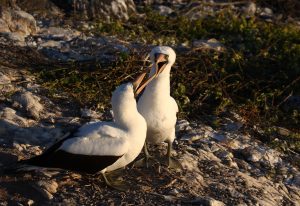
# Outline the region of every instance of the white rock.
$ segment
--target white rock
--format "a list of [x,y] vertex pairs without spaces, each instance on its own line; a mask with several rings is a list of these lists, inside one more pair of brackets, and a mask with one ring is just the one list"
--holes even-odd
[[19,151],[23,151],[24,150],[22,146],[19,144],[14,142],[13,145],[13,147],[17,149]]
[[167,16],[175,11],[172,11],[174,10],[169,7],[162,5],[160,5],[155,8],[158,10],[159,14],[164,15],[162,16]]
[[40,30],[39,34],[40,36],[45,38],[45,37],[49,39],[49,38],[53,40],[60,40],[69,41],[75,38],[80,36],[80,32],[76,30],[62,28],[60,27],[47,27],[49,28],[44,28]]
[[57,48],[61,48],[61,42],[60,41],[48,40],[50,41],[46,41],[40,44],[39,46],[42,47],[49,47],[52,48],[50,47]]
[[219,42],[218,40],[214,39],[210,39],[208,40],[196,40],[192,42],[192,45],[194,49],[204,49],[220,51],[224,51],[225,49],[224,45]]
[[194,142],[192,141],[196,141],[204,137],[202,134],[185,134],[187,135],[183,135],[181,138],[181,140],[189,141]]
[[271,16],[272,14],[273,16],[273,12],[272,9],[266,7],[266,8],[263,9],[263,12]]
[[9,8],[7,8],[2,10],[0,20],[0,32],[3,32],[8,33],[8,37],[15,41],[24,41],[25,37],[31,34],[35,34],[37,32],[38,28],[36,24],[36,22],[33,16],[26,12],[21,10],[16,10]]
[[251,16],[255,15],[257,8],[255,3],[253,2],[249,2],[243,9],[246,14]]
[[11,79],[6,75],[2,72],[0,72],[0,84],[1,86],[6,84],[10,84],[11,83]]
[[40,186],[40,187],[44,189],[50,193],[53,194],[57,192],[58,185],[56,181],[52,180],[41,180],[36,183]]
[[196,199],[191,201],[190,203],[202,205],[209,206],[224,206],[226,205],[222,202],[210,197],[199,197],[201,198],[196,198]]
[[29,115],[36,119],[39,119],[42,111],[43,111],[44,107],[43,106],[39,101],[40,101],[40,98],[30,92],[22,92],[13,96],[13,100],[19,103],[25,108]]
[[2,111],[0,111],[0,117],[3,121],[4,122],[0,123],[2,128],[6,128],[8,130],[12,129],[13,131],[15,128],[15,126],[26,127],[29,125],[29,121],[26,119],[16,114],[16,111],[8,107],[4,107]]
[[82,110],[81,108],[81,117],[86,118],[96,119],[100,119],[102,117],[102,113],[98,113],[95,111],[87,108],[83,108]]
[[28,206],[30,206],[34,204],[34,201],[30,199],[29,199],[27,203]]
[[178,120],[176,123],[176,132],[182,131],[186,130],[187,126],[188,128],[190,124],[187,120],[181,119],[183,120]]

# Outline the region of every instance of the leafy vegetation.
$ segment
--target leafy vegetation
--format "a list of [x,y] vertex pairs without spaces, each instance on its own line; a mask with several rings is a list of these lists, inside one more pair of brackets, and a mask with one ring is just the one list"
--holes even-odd
[[[229,109],[238,111],[250,125],[259,123],[266,126],[273,124],[282,125],[299,132],[300,112],[293,109],[286,111],[281,108],[289,95],[300,95],[300,30],[292,24],[271,23],[255,18],[247,18],[235,14],[230,11],[224,11],[215,15],[196,20],[190,20],[184,16],[172,17],[165,17],[146,9],[146,15],[142,18],[133,16],[128,22],[124,23],[118,21],[110,23],[96,22],[93,32],[99,35],[113,35],[126,41],[135,41],[144,44],[161,44],[174,46],[182,44],[191,45],[193,40],[214,38],[221,42],[227,49],[223,52],[208,50],[189,49],[188,51],[177,49],[177,62],[172,72],[172,94],[179,103],[181,110],[180,115],[190,118],[199,118],[204,114],[219,114]],[[141,68],[144,52],[134,55],[120,54],[120,59],[112,65],[103,67],[99,63],[96,70],[89,70],[83,71],[74,65],[70,68],[62,68],[54,70],[41,72],[41,77],[46,80],[45,85],[52,91],[62,90],[72,95],[82,104],[99,105],[101,102],[101,107],[109,102],[110,93],[120,82],[128,80]]]

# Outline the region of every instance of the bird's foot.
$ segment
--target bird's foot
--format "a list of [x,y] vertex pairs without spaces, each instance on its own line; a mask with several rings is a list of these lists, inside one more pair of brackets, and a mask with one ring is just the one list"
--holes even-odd
[[168,166],[169,169],[180,170],[182,170],[182,166],[180,162],[176,159],[172,157],[168,157],[163,160],[163,165],[164,163],[167,167]]
[[[130,186],[126,184],[125,183],[124,181],[119,178],[110,178],[110,175],[109,176],[107,176],[103,174],[103,176],[104,180],[107,185],[108,186],[119,191],[123,191],[124,192],[129,190],[130,188]],[[113,176],[116,174],[112,174],[111,176]]]
[[148,167],[159,163],[158,159],[157,161],[153,156],[147,156],[149,157],[145,157],[139,160],[138,160],[134,163],[134,167],[143,167],[150,168]]

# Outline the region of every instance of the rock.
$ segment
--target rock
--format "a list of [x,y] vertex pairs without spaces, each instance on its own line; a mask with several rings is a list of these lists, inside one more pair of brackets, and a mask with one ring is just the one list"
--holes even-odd
[[56,181],[52,180],[47,181],[45,180],[41,180],[37,182],[37,185],[43,188],[52,194],[55,194],[57,191],[58,185]]
[[53,18],[54,17],[61,17],[64,15],[62,11],[50,0],[32,0],[28,1],[19,1],[17,2],[19,7],[23,10],[29,13],[39,14],[40,16]]
[[15,10],[11,8],[6,8],[1,10],[0,11],[0,33],[6,33],[9,38],[15,41],[24,41],[25,36],[31,35],[36,33],[38,29],[36,22],[33,16],[24,11],[20,10]]
[[42,188],[38,188],[38,190],[43,196],[44,197],[49,200],[52,200],[53,199],[53,195],[49,192],[46,190]]
[[35,119],[39,119],[44,108],[42,104],[40,104],[40,98],[30,92],[19,92],[12,97],[12,99],[20,104],[27,112],[29,116],[34,118]]
[[176,132],[183,131],[187,130],[186,129],[190,127],[190,123],[186,120],[182,119],[184,120],[178,120],[176,123]]
[[79,37],[81,34],[79,31],[71,29],[67,29],[59,27],[47,27],[42,29],[41,29],[38,34],[38,38],[39,37],[46,40],[46,41],[50,40],[57,41],[70,41],[75,38]]
[[243,10],[246,15],[253,16],[255,15],[257,8],[256,4],[253,2],[248,2],[247,4],[243,9]]
[[219,142],[223,142],[227,140],[227,137],[225,135],[216,133],[213,133],[209,136],[215,140],[217,140]]
[[193,204],[205,206],[224,206],[226,205],[222,202],[214,199],[210,197],[201,197],[194,199],[195,200],[187,201],[188,204]]
[[260,17],[264,18],[265,19],[269,19],[273,17],[273,11],[269,8],[265,7],[267,8],[263,8],[262,12],[260,13]]
[[0,85],[2,86],[3,85],[10,84],[11,83],[11,79],[6,75],[2,72],[0,72]]
[[65,12],[69,14],[73,13],[78,14],[85,17],[86,18],[99,18],[110,21],[112,19],[110,18],[124,20],[128,20],[130,14],[135,14],[136,12],[135,4],[134,4],[133,0],[114,0],[110,1],[102,0],[95,1],[83,0],[79,1],[73,0],[68,1],[62,0],[54,0],[54,2],[59,8],[64,9]]
[[13,143],[13,147],[17,149],[17,150],[21,152],[21,151],[25,150],[24,149],[21,145],[17,143]]
[[225,49],[224,45],[219,42],[218,40],[214,39],[211,39],[207,40],[194,40],[192,43],[193,50],[194,49],[199,50],[197,49],[206,50],[211,50],[220,51],[224,51]]
[[1,110],[3,111],[0,111],[0,117],[2,120],[0,123],[1,127],[0,128],[4,128],[8,129],[8,127],[9,127],[14,130],[15,126],[23,127],[27,127],[29,124],[28,120],[16,114],[16,111],[8,107],[6,107]]
[[227,124],[226,124],[224,129],[227,131],[232,131],[230,132],[235,131],[236,131],[240,129],[241,127],[242,129],[243,124],[240,122],[232,122]]
[[279,134],[285,136],[289,136],[291,133],[291,131],[285,128],[281,127],[275,127],[275,128]]
[[182,140],[188,141],[191,142],[196,141],[204,137],[202,136],[204,135],[199,134],[195,134],[191,133],[192,134],[187,134],[182,136],[181,139]]
[[173,9],[172,9],[169,7],[162,5],[160,5],[154,8],[158,11],[160,15],[167,16],[174,12]]
[[250,146],[246,148],[242,150],[242,152],[248,160],[252,162],[258,162],[265,166],[274,168],[276,166],[282,164],[282,160],[280,157],[280,153],[272,149],[269,149],[258,146]]
[[34,201],[30,199],[29,199],[27,203],[28,206],[34,205]]
[[87,108],[83,108],[85,109],[81,109],[81,117],[84,118],[96,119],[100,119],[102,116],[101,112],[100,114],[95,111],[92,110]]
[[61,42],[57,41],[49,40],[50,41],[46,41],[38,45],[41,47],[52,47],[61,48]]

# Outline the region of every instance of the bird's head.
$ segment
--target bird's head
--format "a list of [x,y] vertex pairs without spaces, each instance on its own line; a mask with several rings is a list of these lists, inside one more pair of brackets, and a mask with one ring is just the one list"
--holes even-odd
[[153,74],[151,75],[152,77],[155,73],[155,76],[157,76],[162,73],[169,73],[172,66],[175,62],[176,58],[176,54],[174,50],[170,47],[166,46],[158,46],[154,48],[153,48],[150,54],[150,59],[153,65],[151,73]]

